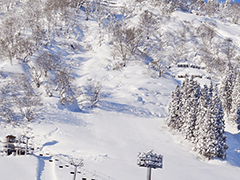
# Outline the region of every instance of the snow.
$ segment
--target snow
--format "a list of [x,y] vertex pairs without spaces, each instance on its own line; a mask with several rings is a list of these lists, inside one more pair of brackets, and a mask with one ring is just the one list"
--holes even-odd
[[[71,159],[82,158],[84,165],[80,170],[81,174],[76,174],[78,180],[84,177],[102,180],[110,180],[133,179],[137,180],[146,179],[147,169],[138,167],[137,162],[137,156],[139,152],[146,152],[152,149],[155,153],[163,155],[163,169],[153,170],[152,175],[153,179],[177,180],[186,180],[199,179],[210,180],[214,179],[223,180],[229,179],[236,180],[240,178],[240,135],[235,126],[227,123],[226,128],[227,143],[229,147],[226,160],[213,159],[209,161],[201,159],[191,148],[181,135],[170,132],[165,123],[165,119],[167,115],[167,107],[172,90],[183,80],[174,76],[187,74],[192,75],[202,75],[202,78],[197,78],[201,85],[210,84],[209,73],[202,69],[172,67],[169,74],[165,74],[160,78],[150,78],[146,73],[146,66],[136,61],[132,61],[121,71],[108,70],[107,66],[110,58],[110,50],[106,39],[100,48],[96,36],[98,24],[92,20],[84,21],[85,15],[81,15],[80,19],[83,26],[88,26],[74,42],[81,44],[89,43],[92,48],[81,52],[69,50],[67,44],[74,40],[60,37],[50,50],[55,53],[61,51],[68,63],[74,65],[75,83],[81,85],[85,84],[89,79],[101,82],[105,97],[101,100],[96,108],[90,109],[85,109],[81,112],[60,105],[57,93],[50,97],[43,96],[44,110],[39,119],[21,126],[0,125],[0,141],[5,142],[6,135],[11,134],[19,136],[25,131],[30,129],[34,136],[35,151],[33,155],[21,156],[7,156],[2,153],[0,157],[0,179],[7,180],[62,180],[74,178],[70,172],[75,171],[73,166],[66,167]],[[239,26],[226,24],[216,20],[217,30],[222,37],[230,37],[238,42],[240,41]],[[166,28],[178,29],[180,20],[184,19],[199,23],[204,20],[204,17],[181,12],[174,12],[175,21]],[[22,67],[14,62],[12,67],[8,62],[2,62],[0,68],[5,72],[23,72]],[[122,6],[125,0],[117,5]],[[49,162],[50,158],[54,162]]]

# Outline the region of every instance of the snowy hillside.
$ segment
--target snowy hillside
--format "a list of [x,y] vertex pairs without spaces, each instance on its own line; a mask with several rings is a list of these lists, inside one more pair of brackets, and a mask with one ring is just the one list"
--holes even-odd
[[[163,155],[163,169],[152,170],[152,179],[179,180],[203,179],[208,180],[216,179],[223,180],[227,179],[236,180],[240,178],[240,134],[234,122],[226,121],[225,134],[227,138],[226,144],[230,147],[226,150],[227,156],[225,160],[214,158],[210,160],[206,160],[193,150],[192,144],[185,140],[181,134],[170,130],[166,122],[171,92],[184,81],[183,75],[195,75],[197,81],[202,87],[211,83],[218,84],[221,80],[230,57],[234,65],[239,64],[240,32],[240,23],[233,24],[230,17],[219,18],[217,13],[211,16],[207,14],[203,16],[173,8],[168,4],[155,5],[156,1],[123,1],[119,0],[105,1],[78,1],[62,9],[64,2],[47,0],[43,1],[20,0],[11,1],[10,5],[3,1],[1,5],[1,50],[6,53],[1,53],[0,72],[1,95],[0,122],[0,179],[5,180],[60,180],[73,179],[74,163],[78,163],[82,158],[84,166],[77,169],[76,179],[117,180],[137,180],[146,179],[147,173],[147,168],[140,168],[137,164],[137,156],[139,152],[146,152],[150,150]],[[9,156],[3,151],[7,135],[13,135],[20,139],[23,134],[32,137],[29,141],[34,149],[33,154],[14,156],[13,154]],[[227,38],[231,38],[231,43],[227,46],[235,49],[231,56],[225,53]],[[7,37],[13,37],[13,42],[3,45]],[[7,22],[17,23],[16,27]],[[168,12],[168,8],[172,8],[172,12]],[[180,67],[185,64],[189,67]],[[19,45],[20,41],[25,43]]]

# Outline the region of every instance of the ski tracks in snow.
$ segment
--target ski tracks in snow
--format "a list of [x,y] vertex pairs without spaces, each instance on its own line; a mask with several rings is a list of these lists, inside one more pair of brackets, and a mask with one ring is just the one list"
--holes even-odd
[[54,163],[51,164],[47,163],[50,158],[51,160],[51,157],[45,157],[34,155],[38,160],[38,163],[36,173],[37,173],[36,175],[36,179],[39,180],[49,180],[49,179],[53,180],[57,180],[56,175],[54,168]]

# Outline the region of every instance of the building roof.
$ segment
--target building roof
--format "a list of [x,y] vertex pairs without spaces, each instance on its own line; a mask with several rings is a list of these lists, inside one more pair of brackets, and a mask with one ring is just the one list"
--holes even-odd
[[7,135],[9,136],[6,136],[6,138],[16,138],[16,136],[11,135]]

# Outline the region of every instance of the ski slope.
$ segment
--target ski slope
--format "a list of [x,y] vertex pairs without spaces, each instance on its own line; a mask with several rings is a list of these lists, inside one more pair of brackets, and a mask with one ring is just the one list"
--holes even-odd
[[[179,74],[190,74],[203,75],[198,80],[201,85],[209,84],[208,73],[202,69],[197,69],[172,67],[170,72],[159,78],[150,78],[146,72],[146,65],[137,61],[132,61],[120,71],[112,71],[107,68],[111,54],[107,38],[99,48],[97,37],[97,23],[91,20],[84,22],[84,14],[79,14],[79,20],[85,29],[75,37],[69,39],[62,37],[56,38],[56,43],[49,47],[49,51],[56,53],[60,50],[69,64],[73,65],[75,74],[75,84],[86,84],[89,79],[101,82],[104,95],[96,108],[90,109],[85,109],[80,113],[75,106],[65,107],[59,103],[59,97],[57,92],[53,92],[53,97],[42,97],[44,108],[41,118],[31,123],[14,127],[10,125],[0,124],[0,142],[5,142],[6,135],[11,134],[18,136],[24,131],[29,130],[34,136],[35,151],[33,155],[21,156],[7,156],[1,153],[0,160],[0,180],[64,180],[74,178],[70,172],[74,171],[74,167],[70,165],[69,160],[79,158],[83,159],[84,166],[78,169],[81,173],[76,174],[78,180],[84,178],[102,180],[137,180],[146,179],[147,169],[137,167],[137,156],[139,152],[145,152],[152,149],[157,153],[163,155],[163,169],[157,169],[152,171],[152,179],[179,180],[210,180],[214,179],[223,180],[229,179],[236,180],[240,178],[240,134],[232,124],[226,124],[227,143],[229,147],[226,160],[215,159],[208,161],[201,158],[192,150],[191,145],[183,139],[181,135],[171,133],[164,122],[167,115],[167,107],[171,92],[182,79],[175,77]],[[240,40],[240,26],[223,23],[216,20],[217,27],[216,31],[224,38],[231,37],[239,46]],[[169,24],[167,28],[177,28],[182,20],[194,21],[201,23],[205,17],[201,17],[191,14],[180,12],[174,12],[175,21]],[[24,69],[15,60],[12,67],[7,62],[1,63],[0,68],[6,72],[24,72]],[[90,44],[91,50],[79,51],[70,49],[68,45],[73,42],[79,45]]]

